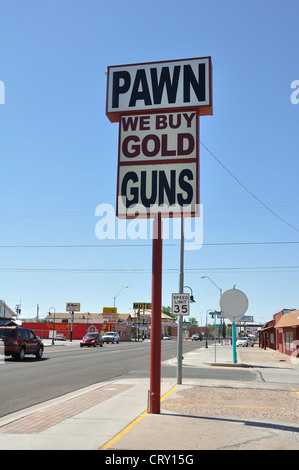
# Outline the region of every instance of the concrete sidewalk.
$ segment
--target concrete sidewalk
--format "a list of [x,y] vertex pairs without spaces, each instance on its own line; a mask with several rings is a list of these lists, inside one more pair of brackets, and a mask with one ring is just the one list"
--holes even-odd
[[[125,377],[112,381],[100,383],[10,415],[0,418],[0,449],[63,450],[94,450],[98,449],[115,451],[132,450],[190,450],[213,449],[299,449],[299,365],[283,354],[270,350],[262,350],[257,347],[237,349],[237,364],[233,364],[232,348],[216,344],[216,357],[214,345],[207,349],[199,344],[199,349],[184,355],[182,385],[177,385],[174,379],[161,378],[161,413],[155,415],[147,413],[149,380]],[[201,378],[202,371],[217,370],[230,374],[230,380]],[[254,380],[241,382],[233,377],[242,369],[254,372]],[[184,367],[195,368],[195,378],[184,380]],[[284,374],[284,383],[276,379],[275,373]],[[171,360],[166,363],[176,368],[176,360]],[[266,380],[269,373],[271,380]]]

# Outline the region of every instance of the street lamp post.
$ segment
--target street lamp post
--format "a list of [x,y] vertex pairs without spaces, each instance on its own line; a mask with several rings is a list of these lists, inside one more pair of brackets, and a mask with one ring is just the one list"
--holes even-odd
[[[220,299],[222,295],[222,289],[208,276],[201,276],[202,279],[206,278],[209,279],[210,282],[219,290],[220,294]],[[208,347],[207,344],[206,342],[206,347]],[[221,330],[221,334],[222,336],[222,332]],[[222,320],[221,323],[222,325]],[[221,329],[222,331],[222,326]],[[207,331],[207,328],[206,329]]]
[[206,325],[205,332],[206,330],[205,337],[206,335],[205,342],[205,348],[208,348],[208,341],[207,343],[208,335],[208,314],[209,312],[213,312],[213,310],[209,309],[206,312]]
[[54,341],[55,329],[55,314],[56,312],[54,307],[50,307],[52,308],[49,308],[49,316],[51,316],[50,310],[53,309],[54,311],[53,329],[52,336],[52,345],[54,345]]
[[201,278],[208,278],[210,281],[211,282],[215,285],[220,292],[220,298],[222,295],[222,289],[208,276],[201,276]]
[[[187,288],[190,289],[191,293],[190,297],[189,298],[189,302],[191,303],[195,303],[194,297],[193,294],[192,288],[188,286],[184,286],[183,289]],[[188,331],[188,327],[186,333],[186,339],[188,335],[189,334]]]
[[[177,337],[177,384],[182,384],[182,355],[183,343],[182,339],[183,327],[183,316],[179,314],[178,318]],[[184,288],[184,219],[181,217],[181,228],[180,251],[180,262],[179,283],[179,293],[183,294]],[[189,286],[185,286],[191,289],[191,294],[192,294],[192,290]],[[195,302],[192,295],[192,302]]]
[[[88,323],[90,315],[90,314],[91,313],[87,312],[83,315],[83,319],[86,319],[87,321],[86,331],[88,332]],[[87,315],[86,317],[84,316]]]
[[195,303],[195,302],[193,294],[192,288],[188,286],[184,286],[184,288],[189,288],[191,292],[190,299],[190,303]]
[[128,288],[130,286],[123,286],[119,291],[114,298],[114,308],[115,306],[115,302],[117,297],[124,288]]

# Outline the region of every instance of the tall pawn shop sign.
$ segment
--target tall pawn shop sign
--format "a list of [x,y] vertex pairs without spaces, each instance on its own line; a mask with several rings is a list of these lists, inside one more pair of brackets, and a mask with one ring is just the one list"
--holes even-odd
[[116,213],[119,218],[153,218],[152,292],[151,305],[151,345],[149,405],[150,413],[160,413],[161,341],[162,269],[162,217],[199,216],[199,116],[212,115],[212,66],[210,57],[198,58],[108,67],[107,80],[106,113],[110,121],[119,123],[118,169],[117,182],[117,202]]
[[199,198],[199,116],[212,115],[212,66],[210,57],[203,58],[189,59],[108,67],[106,114],[111,122],[119,122],[118,174],[117,181],[117,202],[116,213],[119,218],[154,217],[158,214],[164,217],[198,216]]

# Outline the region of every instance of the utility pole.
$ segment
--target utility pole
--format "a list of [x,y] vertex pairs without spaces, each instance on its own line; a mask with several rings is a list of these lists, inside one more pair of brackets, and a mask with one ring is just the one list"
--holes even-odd
[[[178,324],[177,347],[177,384],[182,384],[182,344],[183,324],[182,326],[183,320],[183,315],[178,315]],[[182,216],[181,221],[181,229],[180,252],[180,263],[179,284],[179,293],[183,293],[184,279],[184,220]]]

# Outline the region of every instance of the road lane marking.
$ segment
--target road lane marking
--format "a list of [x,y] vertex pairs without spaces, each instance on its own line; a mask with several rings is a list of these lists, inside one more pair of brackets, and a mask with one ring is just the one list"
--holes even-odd
[[[101,347],[84,347],[80,348],[80,347],[75,348],[65,347],[67,348],[62,350],[48,351],[48,346],[47,349],[44,349],[44,353],[55,353],[73,351],[80,351],[78,350],[84,351],[82,350],[91,351],[95,351]],[[114,353],[126,351],[135,351],[141,349],[145,349],[141,347],[136,348],[132,347],[134,348],[123,349],[120,351],[117,349],[116,349],[112,351],[111,352],[109,347],[109,354]],[[105,349],[104,348],[103,352],[106,352],[106,346]],[[105,347],[103,346],[104,347],[100,349],[102,349]]]
[[295,392],[295,393],[299,395],[299,391],[295,389],[293,389],[291,390]]
[[[147,409],[146,411],[143,412],[134,420],[127,426],[118,434],[112,438],[112,439],[102,446],[101,449],[106,450],[113,446],[114,444],[124,436],[144,418],[148,413]],[[178,386],[174,386],[166,393],[161,397],[160,402],[161,402],[167,398],[177,387]]]

